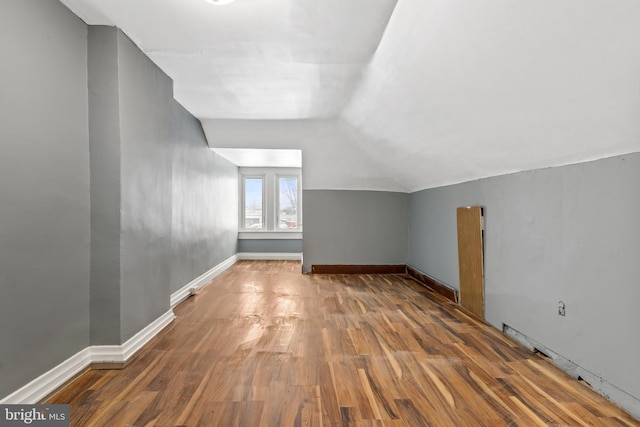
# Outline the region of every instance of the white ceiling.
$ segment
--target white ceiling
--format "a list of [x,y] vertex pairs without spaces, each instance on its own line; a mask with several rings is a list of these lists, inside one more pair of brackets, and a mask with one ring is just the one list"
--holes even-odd
[[211,5],[204,0],[61,0],[89,24],[114,25],[120,28],[158,65],[174,80],[174,96],[197,118],[252,119],[291,119],[336,117],[348,100],[380,41],[383,32],[397,0],[239,0],[224,6]]
[[360,189],[410,191],[523,170],[554,166],[640,151],[640,3],[636,0],[396,0],[356,0],[240,0],[222,7],[197,0],[61,0],[88,23],[118,26],[175,81],[175,98],[202,121],[211,147],[225,148],[303,149],[305,188]]

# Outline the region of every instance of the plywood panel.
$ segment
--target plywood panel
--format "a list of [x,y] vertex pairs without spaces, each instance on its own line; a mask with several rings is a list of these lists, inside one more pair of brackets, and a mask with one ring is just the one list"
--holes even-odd
[[482,208],[478,206],[462,207],[457,209],[458,246],[460,289],[460,304],[479,317],[484,319],[484,288],[482,226]]

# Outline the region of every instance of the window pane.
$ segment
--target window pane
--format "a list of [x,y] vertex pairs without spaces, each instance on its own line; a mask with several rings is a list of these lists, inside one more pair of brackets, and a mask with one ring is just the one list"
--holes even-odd
[[245,208],[244,215],[244,229],[261,229],[264,227],[263,220],[263,178],[245,178],[244,183],[244,204]]
[[298,214],[297,210],[298,204],[298,181],[296,177],[282,177],[278,179],[279,199],[279,205],[278,214],[279,220],[278,227],[282,229],[293,228],[298,228]]

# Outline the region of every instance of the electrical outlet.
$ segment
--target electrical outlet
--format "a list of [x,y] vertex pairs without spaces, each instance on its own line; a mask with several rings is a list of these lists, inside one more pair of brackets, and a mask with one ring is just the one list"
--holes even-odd
[[558,310],[558,315],[563,317],[566,316],[566,307],[564,302],[563,301],[559,301]]

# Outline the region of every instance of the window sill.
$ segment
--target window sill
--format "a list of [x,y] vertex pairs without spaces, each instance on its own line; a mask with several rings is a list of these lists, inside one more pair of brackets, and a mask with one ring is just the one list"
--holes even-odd
[[243,240],[258,240],[262,239],[283,240],[297,240],[302,239],[302,230],[297,230],[295,231],[239,231],[238,235],[238,239]]

